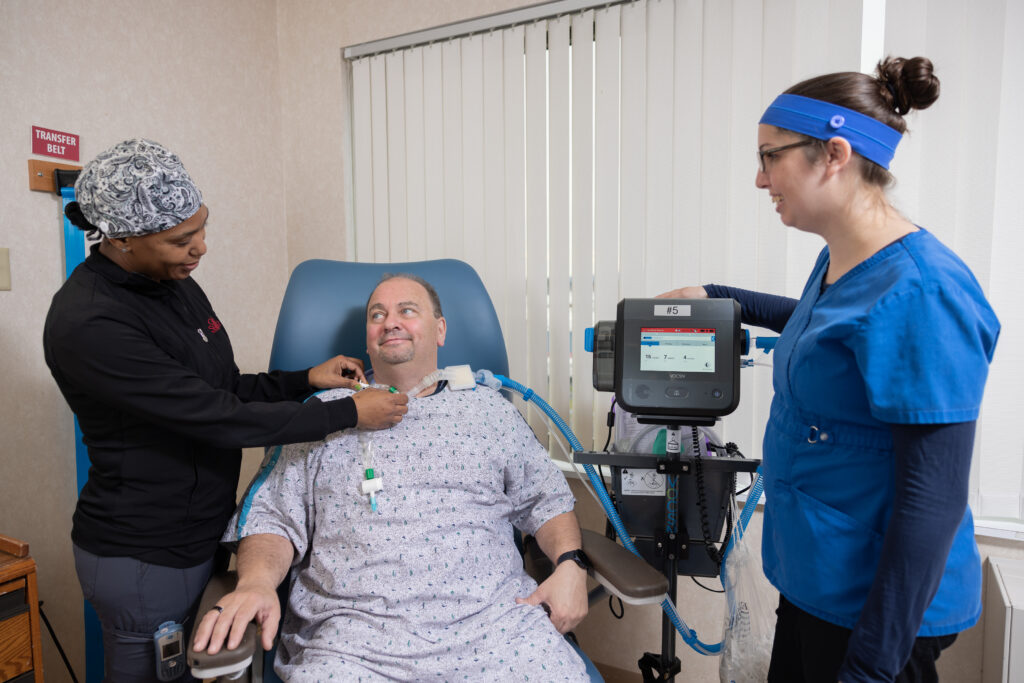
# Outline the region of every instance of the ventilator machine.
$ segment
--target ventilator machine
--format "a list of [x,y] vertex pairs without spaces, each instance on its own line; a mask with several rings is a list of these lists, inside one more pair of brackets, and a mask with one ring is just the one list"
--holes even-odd
[[[718,577],[731,546],[734,521],[744,530],[763,491],[757,469],[761,461],[744,458],[734,444],[724,444],[712,428],[718,418],[734,411],[740,400],[739,368],[755,363],[741,358],[750,348],[749,332],[740,329],[740,306],[733,299],[624,299],[618,304],[616,321],[601,321],[587,331],[586,350],[593,353],[593,386],[600,391],[615,392],[613,415],[618,437],[612,451],[587,452],[562,418],[533,391],[508,378],[477,371],[477,382],[515,391],[539,408],[558,428],[573,450],[570,460],[601,505],[608,518],[608,537],[617,538],[626,549],[663,573],[669,590],[655,599],[663,608],[662,653],[646,653],[638,663],[645,680],[673,680],[681,665],[675,654],[675,631],[697,652],[712,656],[720,654],[722,643],[704,643],[679,615],[674,606],[677,576]],[[737,473],[750,473],[752,483],[739,521],[730,519]],[[611,493],[594,466],[611,468]],[[768,353],[774,344],[774,339],[755,339],[755,345]],[[594,577],[614,594],[614,587],[598,574]]]

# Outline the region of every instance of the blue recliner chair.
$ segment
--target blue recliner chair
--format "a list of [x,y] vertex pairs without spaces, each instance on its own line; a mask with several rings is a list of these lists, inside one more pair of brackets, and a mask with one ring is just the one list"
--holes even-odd
[[[470,265],[454,259],[383,264],[312,260],[301,263],[292,273],[281,308],[271,352],[270,369],[292,370],[307,368],[339,353],[360,358],[368,365],[365,347],[365,303],[384,273],[412,273],[430,282],[438,292],[449,331],[445,346],[439,349],[438,366],[469,364],[474,370],[488,369],[497,374],[508,374],[508,357],[498,318],[482,281]],[[595,577],[627,601],[647,602],[666,592],[667,586],[663,575],[600,534],[584,531],[584,548],[597,569]],[[189,665],[207,677],[224,676],[256,659],[253,673],[242,674],[250,680],[278,681],[273,671],[274,651],[267,652],[260,667],[256,629],[253,623],[237,651],[223,651],[214,657],[189,651]],[[206,613],[223,594],[233,589],[235,577],[231,574],[214,578],[203,597],[198,614]],[[547,560],[528,551],[526,555],[527,567],[543,567]],[[603,680],[591,661],[581,653],[593,681]]]

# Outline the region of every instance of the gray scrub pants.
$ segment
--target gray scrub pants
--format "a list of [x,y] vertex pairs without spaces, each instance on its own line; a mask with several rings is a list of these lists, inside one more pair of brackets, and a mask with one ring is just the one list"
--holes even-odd
[[[162,622],[171,621],[185,625],[183,647],[187,646],[198,601],[211,574],[214,562],[213,558],[195,567],[180,569],[151,564],[130,557],[103,557],[92,554],[75,545],[73,549],[76,568],[85,599],[92,603],[102,626],[105,669],[104,681],[115,683],[151,682],[156,680],[156,659],[153,636]],[[177,680],[182,682],[194,680],[187,674]]]

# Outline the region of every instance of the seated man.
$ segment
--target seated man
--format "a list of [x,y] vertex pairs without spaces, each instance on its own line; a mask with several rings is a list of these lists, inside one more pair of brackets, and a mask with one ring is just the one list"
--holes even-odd
[[[400,423],[382,432],[339,432],[318,443],[289,445],[265,462],[223,538],[238,541],[238,587],[199,623],[193,642],[197,651],[237,647],[247,623],[254,619],[261,625],[263,647],[271,648],[280,617],[276,588],[292,567],[296,568],[275,667],[284,680],[455,680],[587,681],[583,662],[561,635],[579,622],[587,612],[586,573],[574,560],[582,542],[567,483],[515,408],[492,388],[452,391],[441,381],[410,398],[408,413]],[[369,297],[365,340],[377,383],[408,392],[437,367],[437,348],[445,343],[446,323],[434,288],[413,275],[386,276]],[[536,537],[542,551],[558,565],[552,576],[539,586],[525,573],[513,539],[513,526]],[[372,504],[362,487],[370,469],[383,485]],[[324,401],[352,394],[347,388],[320,395]]]

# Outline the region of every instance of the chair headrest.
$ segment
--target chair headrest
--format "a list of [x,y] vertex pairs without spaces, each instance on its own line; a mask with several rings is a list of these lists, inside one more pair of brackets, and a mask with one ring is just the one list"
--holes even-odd
[[445,346],[439,349],[438,366],[468,364],[474,369],[488,369],[497,374],[508,374],[508,357],[499,321],[486,289],[476,272],[467,263],[453,259],[398,263],[359,263],[316,259],[300,263],[291,275],[280,311],[270,359],[270,369],[295,370],[311,367],[339,353],[359,358],[369,367],[365,341],[365,307],[367,299],[385,273],[412,273],[431,283],[438,293],[448,328]]

